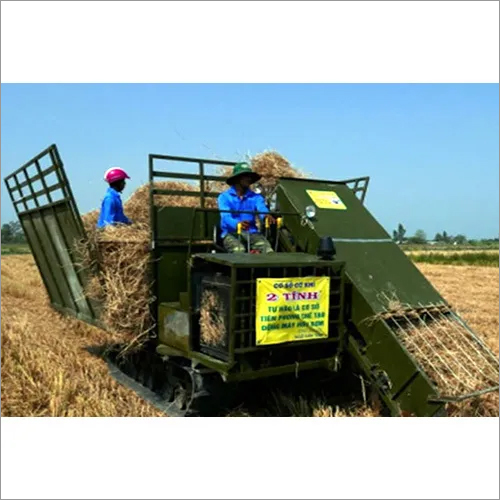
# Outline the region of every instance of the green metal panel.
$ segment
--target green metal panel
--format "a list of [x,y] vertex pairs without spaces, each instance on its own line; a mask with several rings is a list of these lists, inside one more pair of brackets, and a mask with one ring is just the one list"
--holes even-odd
[[[58,310],[93,323],[98,323],[97,304],[85,298],[84,289],[88,276],[80,269],[74,249],[75,242],[85,239],[85,232],[56,146],[52,145],[5,178],[6,186],[25,234],[53,306]],[[49,185],[51,173],[56,175],[57,182]],[[50,167],[42,167],[42,160],[50,161]],[[42,189],[34,190],[37,182],[41,184]]]
[[[180,244],[175,246],[165,246],[157,247],[155,252],[156,256],[156,275],[155,279],[156,285],[157,301],[158,305],[165,302],[179,302],[181,298],[181,294],[188,291],[188,270],[187,272],[189,253],[187,244]],[[206,251],[208,245],[199,245],[193,244],[191,248],[193,252]]]
[[237,372],[238,371],[230,372],[226,377],[227,382],[236,382],[254,380],[288,374],[294,374],[298,378],[302,372],[306,372],[310,370],[314,370],[325,369],[333,371],[337,361],[337,357],[333,355],[333,357],[304,362],[297,366],[297,364],[284,365],[270,368],[265,368],[254,370],[243,371]]
[[218,213],[214,212],[204,212],[188,207],[154,207],[156,214],[156,218],[157,230],[155,236],[157,241],[170,240],[205,240],[213,238],[213,228],[219,221],[220,217]]
[[315,253],[320,237],[331,236],[335,241],[338,259],[346,262],[346,275],[356,286],[375,312],[381,311],[380,293],[390,294],[395,292],[401,301],[417,307],[421,304],[444,302],[442,297],[398,246],[348,187],[342,185],[308,182],[297,180],[284,180],[277,193],[281,210],[296,210],[303,213],[306,206],[314,204],[305,189],[311,189],[328,191],[333,190],[338,194],[346,206],[347,210],[322,209],[318,208],[316,218],[312,220],[312,226],[302,224],[299,218],[292,217],[286,218],[284,222],[307,252]]
[[[68,249],[66,253],[65,260],[66,264],[65,268],[65,272],[70,274],[72,281],[83,296],[83,288],[78,287],[78,283],[84,286],[92,276],[88,270],[79,265],[78,258],[78,252],[74,252],[74,244],[82,241],[81,232],[79,228],[74,222],[79,215],[63,206],[54,207],[55,214],[59,222],[59,227],[64,228],[63,234],[64,238],[64,242]],[[81,308],[83,308],[83,313],[92,317],[99,318],[102,308],[102,304],[93,299],[87,299],[85,302],[81,300],[79,302]]]
[[[389,235],[370,213],[350,188],[342,184],[295,180],[290,179],[280,181],[278,192],[280,211],[297,211],[302,214],[308,205],[315,205],[307,190],[334,191],[341,199],[347,207],[347,210],[324,209],[316,207],[317,217],[314,221],[315,231],[320,235],[334,236],[336,238],[390,239]],[[285,194],[289,204],[284,206],[282,201]],[[291,218],[285,216],[285,224],[288,225]]]
[[384,243],[356,242],[349,243],[337,242],[337,257],[347,263],[347,274],[349,278],[356,286],[365,299],[369,302],[375,313],[381,311],[387,303],[380,300],[380,292],[384,292],[389,296],[392,292],[396,293],[401,302],[417,307],[421,304],[437,303],[445,301],[413,263],[395,243],[389,242]]
[[50,261],[44,249],[41,238],[36,230],[34,226],[32,213],[19,217],[22,226],[27,240],[29,243],[46,289],[52,304],[61,307],[65,307],[65,303],[61,292],[58,285],[57,279],[52,271]]
[[187,311],[183,311],[178,303],[168,303],[159,305],[158,322],[159,342],[168,346],[173,347],[184,353],[184,355],[188,355],[189,349],[189,337],[190,333],[189,314]]
[[179,302],[179,293],[187,291],[187,247],[169,247],[161,249],[161,255],[157,261],[155,282],[156,280],[157,303],[170,302]]
[[441,410],[443,405],[434,403],[426,402],[432,399],[437,393],[435,390],[431,389],[428,383],[422,375],[415,377],[394,400],[398,403],[399,406],[414,415],[421,416],[432,416],[436,413]]
[[305,253],[283,253],[277,252],[268,254],[254,254],[250,255],[245,253],[236,253],[200,254],[195,256],[211,262],[218,263],[225,265],[241,267],[260,267],[289,266],[289,267],[306,265],[317,266],[331,266],[333,262],[321,260],[317,257],[313,255]]
[[[50,268],[63,298],[63,306],[70,309],[74,309],[76,314],[81,312],[78,302],[78,297],[81,292],[81,288],[76,285],[68,275],[66,268],[68,264],[67,257],[67,250],[61,242],[60,234],[54,226],[53,214],[41,209],[40,213],[35,215],[32,219],[34,228],[39,237],[40,242],[44,252],[47,257],[50,264]],[[38,247],[35,251],[39,251]]]

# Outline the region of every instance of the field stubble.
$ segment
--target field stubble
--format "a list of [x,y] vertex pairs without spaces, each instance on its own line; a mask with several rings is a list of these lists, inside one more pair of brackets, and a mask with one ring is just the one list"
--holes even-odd
[[[121,386],[110,377],[105,363],[88,352],[88,346],[109,343],[111,334],[69,318],[63,317],[49,307],[47,295],[31,255],[15,255],[1,258],[1,314],[2,416],[162,416],[158,411],[129,390]],[[499,268],[419,264],[419,268],[470,325],[499,356]],[[377,411],[361,404],[357,407],[333,407],[320,401],[310,401],[299,399],[295,401],[276,401],[275,407],[281,409],[285,415],[342,416],[377,416]],[[248,414],[243,410],[233,414],[244,416]],[[468,415],[475,415],[472,408]]]

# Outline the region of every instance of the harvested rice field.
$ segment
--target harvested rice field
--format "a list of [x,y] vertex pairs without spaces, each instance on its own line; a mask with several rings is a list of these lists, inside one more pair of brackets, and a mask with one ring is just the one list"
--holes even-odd
[[428,248],[421,250],[404,250],[409,255],[422,255],[438,253],[445,253],[449,255],[473,254],[482,253],[498,256],[499,252],[499,248],[493,249],[483,248],[469,249],[471,248],[445,249],[439,249]]
[[430,251],[416,251],[406,252],[409,257],[415,262],[420,263],[458,265],[469,265],[484,266],[499,267],[499,250],[474,250],[452,251]]
[[[163,416],[158,411],[142,400],[132,391],[121,386],[110,377],[105,363],[87,350],[91,347],[115,341],[110,334],[72,319],[63,317],[49,307],[46,292],[31,255],[2,256],[1,265],[1,351],[2,416]],[[499,356],[499,269],[490,267],[418,264],[419,268],[492,350]],[[335,402],[300,397],[292,398],[282,394],[274,394],[257,415],[338,417],[351,416],[377,416],[379,411],[376,405],[354,399]],[[498,392],[462,409],[459,415],[470,416],[498,416]],[[237,408],[227,416],[256,416],[255,411]]]

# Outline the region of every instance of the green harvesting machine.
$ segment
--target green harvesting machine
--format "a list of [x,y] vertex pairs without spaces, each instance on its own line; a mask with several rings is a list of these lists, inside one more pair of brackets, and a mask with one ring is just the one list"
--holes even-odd
[[[353,367],[378,395],[389,415],[446,416],[447,405],[498,390],[498,360],[412,263],[364,205],[369,177],[337,181],[282,177],[273,190],[263,193],[278,223],[262,229],[276,251],[266,254],[226,253],[220,242],[220,213],[214,202],[226,180],[219,175],[207,175],[207,168],[230,167],[232,162],[149,154],[151,288],[156,332],[140,350],[121,358],[113,348],[106,355],[112,375],[171,416],[212,415],[235,387],[261,379],[270,387],[278,377],[290,375],[291,381],[304,375],[333,373],[332,383],[342,388],[347,367]],[[72,242],[87,238],[57,147],[53,144],[4,179],[54,309],[99,327],[101,305],[83,293],[90,273],[80,267]],[[198,197],[198,207],[164,206],[156,201],[162,196]],[[158,181],[170,180],[192,183],[192,191],[159,188]],[[195,166],[196,173],[185,173],[169,168],[171,164]]]

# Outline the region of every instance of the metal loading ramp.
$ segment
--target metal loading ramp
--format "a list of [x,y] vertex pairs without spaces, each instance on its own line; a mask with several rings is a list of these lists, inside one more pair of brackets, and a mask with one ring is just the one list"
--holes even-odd
[[90,277],[89,273],[82,267],[77,245],[86,241],[86,234],[56,145],[51,145],[5,178],[5,184],[46,289],[52,306],[61,313],[71,315],[94,325],[101,326],[98,319],[101,305],[85,296],[84,291]]
[[456,402],[499,389],[499,363],[495,356],[460,317],[445,303],[422,306],[418,309],[402,305],[395,299],[384,294],[383,298],[387,301],[388,306],[385,313],[379,313],[367,321],[383,321],[399,340],[437,390],[438,395],[434,400],[445,402]]
[[[346,310],[349,332],[348,349],[370,381],[382,390],[383,398],[394,415],[403,413],[419,416],[429,416],[443,413],[446,403],[456,402],[498,390],[499,374],[498,359],[451,307],[392,239],[364,205],[365,190],[359,198],[346,181],[336,182],[296,179],[282,179],[276,191],[276,199],[280,210],[304,213],[303,218],[284,218],[285,227],[294,237],[293,246],[295,250],[316,253],[322,237],[331,237],[335,243],[337,260],[345,261],[347,287]],[[316,214],[312,217],[305,216],[312,205]]]

